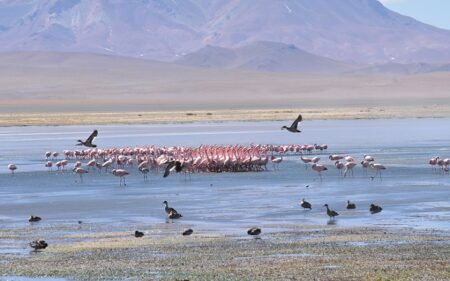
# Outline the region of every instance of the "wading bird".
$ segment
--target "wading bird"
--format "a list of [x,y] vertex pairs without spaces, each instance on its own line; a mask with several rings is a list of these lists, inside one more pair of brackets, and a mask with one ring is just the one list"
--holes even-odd
[[318,172],[320,179],[321,181],[322,179],[322,177],[321,172],[324,171],[328,170],[324,165],[318,164],[313,164],[312,167],[313,170],[317,172]]
[[335,216],[338,216],[339,215],[336,211],[332,210],[330,210],[328,204],[326,204],[323,206],[327,208],[327,211],[326,212],[329,217],[334,220]]
[[14,164],[10,164],[9,163],[8,168],[11,172],[13,176],[14,174],[14,172],[17,168],[18,167]]
[[37,216],[31,215],[28,221],[31,222],[37,222],[41,220],[41,217]]
[[259,236],[261,233],[261,229],[257,227],[253,227],[251,228],[247,231],[248,236],[249,235],[254,236]]
[[305,199],[303,198],[300,203],[300,205],[302,208],[311,210],[312,208],[311,204],[309,202],[305,201]]
[[188,236],[192,234],[193,232],[193,230],[192,229],[188,229],[186,230],[181,234],[184,236]]
[[380,206],[373,204],[371,204],[369,210],[371,214],[375,214],[378,213],[382,211],[382,208]]
[[113,175],[116,176],[120,177],[120,184],[119,184],[121,187],[122,183],[122,179],[123,181],[124,186],[126,186],[125,177],[125,176],[129,175],[129,172],[123,169],[113,169],[112,172]]
[[45,249],[48,245],[44,240],[40,239],[38,240],[36,240],[29,243],[30,247],[34,248],[34,251],[37,251],[41,249]]
[[180,214],[173,208],[169,207],[168,203],[169,202],[165,201],[162,203],[165,204],[165,211],[168,216],[170,219],[182,217],[181,214]]
[[356,205],[353,203],[352,203],[348,200],[346,205],[346,209],[356,209]]

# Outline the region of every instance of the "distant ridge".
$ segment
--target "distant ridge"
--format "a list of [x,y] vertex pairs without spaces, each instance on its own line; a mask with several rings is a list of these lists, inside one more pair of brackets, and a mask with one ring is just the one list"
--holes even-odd
[[275,42],[265,42],[261,41],[250,44],[246,46],[233,49],[229,49],[211,46],[207,46],[195,52],[186,55],[177,60],[176,63],[186,64],[191,66],[215,68],[238,69],[273,72],[289,72],[312,73],[343,73],[355,68],[354,66],[312,54],[299,49],[293,45],[289,45]]
[[385,64],[380,64],[362,67],[350,72],[350,73],[355,74],[399,74],[406,75],[427,73],[438,72],[446,72],[450,71],[450,64],[439,64],[417,63],[406,64],[394,63],[387,63]]

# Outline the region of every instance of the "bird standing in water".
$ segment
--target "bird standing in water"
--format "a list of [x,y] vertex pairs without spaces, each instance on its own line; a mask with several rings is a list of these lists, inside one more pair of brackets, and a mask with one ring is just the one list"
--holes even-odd
[[356,205],[353,203],[352,203],[348,200],[346,205],[346,209],[356,209]]
[[303,198],[300,203],[300,205],[302,208],[311,210],[312,208],[311,204],[309,202],[305,201],[305,199]]
[[31,215],[28,221],[31,222],[37,222],[41,220],[41,217],[37,216]]
[[297,118],[292,124],[290,127],[284,126],[280,129],[286,129],[290,132],[295,133],[301,132],[302,131],[298,130],[298,123],[302,121],[302,115],[300,114]]
[[34,248],[34,251],[37,251],[41,249],[45,249],[48,245],[44,240],[38,239],[40,240],[36,240],[29,243],[30,247]]
[[326,204],[323,206],[327,208],[327,215],[331,218],[329,219],[333,219],[334,221],[335,216],[338,216],[339,215],[336,211],[332,210],[330,210],[328,204]]
[[257,227],[254,227],[250,228],[247,232],[247,234],[256,237],[254,238],[259,238],[259,236],[261,233],[261,229]]
[[98,147],[94,144],[92,144],[93,139],[98,136],[98,131],[96,130],[94,130],[90,136],[84,141],[80,140],[78,140],[78,144],[75,144],[80,146],[82,145],[87,147],[91,147],[93,148]]
[[379,206],[374,204],[371,204],[369,210],[371,214],[375,214],[380,212],[382,211],[382,207]]
[[175,209],[168,206],[168,202],[166,201],[164,201],[163,204],[165,204],[165,211],[168,216],[169,219],[177,219],[182,217],[182,215],[175,210]]

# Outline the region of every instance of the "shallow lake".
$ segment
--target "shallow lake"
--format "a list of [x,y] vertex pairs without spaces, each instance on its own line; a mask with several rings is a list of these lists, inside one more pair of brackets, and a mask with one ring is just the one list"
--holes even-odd
[[[193,174],[190,181],[177,174],[164,179],[161,174],[151,174],[147,183],[135,168],[128,168],[127,187],[119,187],[119,180],[110,174],[93,172],[85,175],[83,183],[70,172],[50,174],[44,166],[44,152],[49,151],[61,152],[65,149],[77,149],[75,140],[87,137],[94,128],[82,126],[37,127],[0,127],[0,229],[26,227],[28,215],[35,214],[44,218],[39,225],[73,225],[80,219],[83,223],[102,225],[123,231],[134,230],[134,226],[166,222],[162,203],[165,199],[184,216],[175,222],[212,231],[235,232],[256,225],[275,231],[278,225],[293,224],[300,225],[304,224],[323,225],[329,222],[323,206],[326,202],[340,214],[335,221],[336,227],[360,226],[404,226],[425,229],[450,230],[450,175],[435,173],[427,163],[432,156],[450,157],[450,119],[401,119],[394,120],[306,121],[301,123],[302,133],[294,134],[279,129],[291,122],[249,122],[193,124],[97,126],[99,134],[95,142],[99,148],[152,145],[160,146],[181,145],[197,146],[201,144],[328,144],[328,151],[312,153],[321,157],[320,162],[328,167],[321,182],[312,169],[306,169],[299,156],[285,156],[277,171],[269,164],[269,171],[245,173],[205,173]],[[351,155],[359,162],[364,154],[370,154],[387,167],[382,179],[370,178],[374,173],[365,174],[359,165],[354,170],[354,177],[342,178],[328,157],[331,154]],[[380,204],[384,211],[372,216],[367,209],[370,203]],[[302,197],[312,203],[312,211],[302,210],[298,205]],[[344,210],[347,199],[355,202],[358,209],[350,211]],[[8,163],[14,163],[19,167],[13,177],[7,169]]]

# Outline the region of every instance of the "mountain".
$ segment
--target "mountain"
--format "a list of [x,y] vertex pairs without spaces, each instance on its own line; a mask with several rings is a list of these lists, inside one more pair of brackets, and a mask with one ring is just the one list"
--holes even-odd
[[[168,61],[176,60],[182,56],[198,51],[208,46],[230,49],[229,56],[240,48],[260,42],[274,42],[295,46],[300,50],[319,56],[341,61],[363,63],[439,63],[450,62],[450,31],[436,28],[388,10],[377,0],[167,0],[140,0],[126,1],[104,0],[0,0],[0,52],[8,52],[33,50],[100,53]],[[226,67],[230,64],[223,58],[218,58]],[[262,62],[254,62],[252,67],[257,67]],[[277,55],[267,60],[277,60]]]
[[253,70],[271,72],[294,72],[317,73],[341,73],[350,71],[354,66],[312,54],[299,49],[293,45],[271,42],[260,42],[251,43],[243,47],[231,49],[211,46],[207,46],[199,50],[184,56],[177,60],[177,63],[200,67]]

